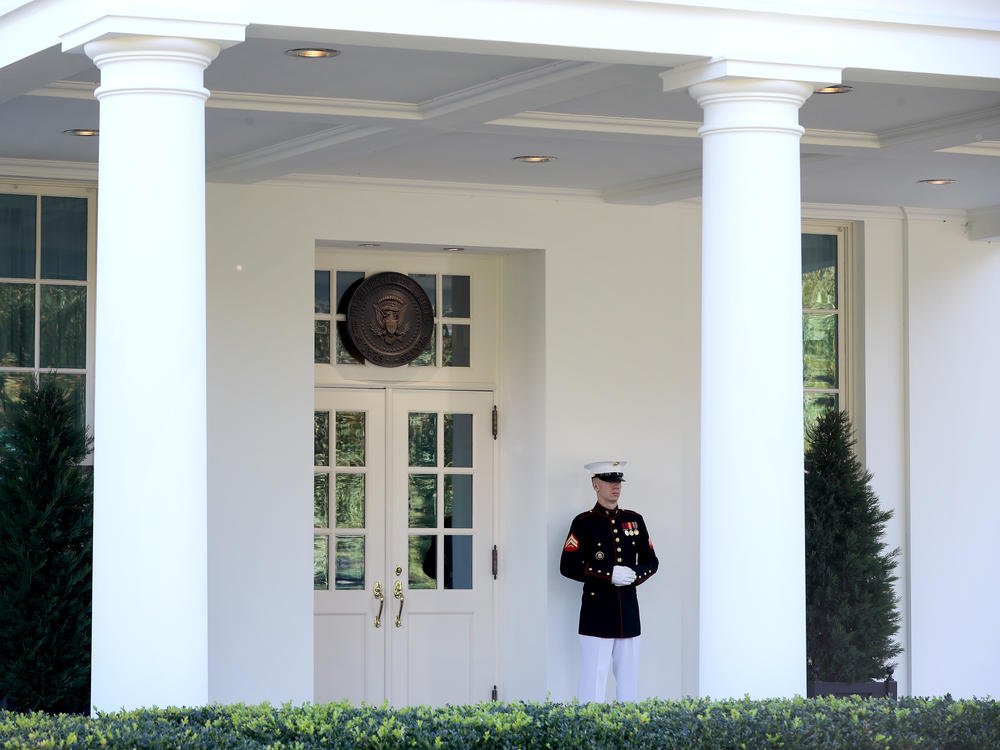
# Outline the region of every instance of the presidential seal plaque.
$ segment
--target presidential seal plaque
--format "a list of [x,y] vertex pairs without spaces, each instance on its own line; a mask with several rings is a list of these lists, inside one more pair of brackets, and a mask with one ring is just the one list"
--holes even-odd
[[384,367],[395,367],[405,365],[420,355],[426,347],[434,331],[433,309],[430,300],[418,283],[408,276],[395,272],[384,272],[366,278],[351,295],[347,310],[347,330],[351,343],[364,358],[373,364]]

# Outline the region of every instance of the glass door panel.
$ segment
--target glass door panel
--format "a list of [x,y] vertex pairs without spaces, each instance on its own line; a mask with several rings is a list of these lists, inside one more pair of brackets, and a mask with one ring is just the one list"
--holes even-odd
[[383,391],[316,389],[314,424],[314,579],[315,699],[318,703],[347,699],[353,702],[382,702],[385,692],[385,641],[383,628],[374,625],[380,602],[375,595],[375,585],[386,588],[385,567],[385,401]]
[[[398,630],[403,637],[392,642],[390,703],[401,705],[488,700],[492,684],[493,592],[492,561],[493,527],[492,485],[494,442],[491,433],[492,392],[396,391],[392,395],[392,423],[406,426],[390,434],[391,454],[399,458],[390,468],[390,495],[407,499],[403,512],[392,512],[389,547],[390,567],[399,566],[403,612]],[[431,665],[432,654],[448,654],[448,658]]]
[[491,555],[493,540],[493,441],[490,431],[493,394],[484,392],[318,389],[314,422],[314,494],[315,700],[378,703],[387,700],[396,705],[466,703],[487,700],[495,680],[494,601]]

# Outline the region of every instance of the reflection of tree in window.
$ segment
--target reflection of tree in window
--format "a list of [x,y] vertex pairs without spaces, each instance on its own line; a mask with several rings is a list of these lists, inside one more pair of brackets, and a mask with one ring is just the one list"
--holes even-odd
[[408,425],[409,466],[437,466],[437,413],[418,413],[414,412],[409,414]]
[[336,477],[335,494],[336,516],[336,528],[352,528],[359,529],[365,527],[365,475],[361,473],[338,473]]
[[336,459],[336,465],[341,466],[359,467],[365,465],[365,412],[337,412],[335,421]]
[[802,299],[803,387],[803,416],[806,433],[819,416],[828,410],[839,408],[840,375],[839,368],[839,334],[840,318],[838,285],[839,281],[838,256],[839,235],[835,234],[803,234],[801,239],[802,281]]

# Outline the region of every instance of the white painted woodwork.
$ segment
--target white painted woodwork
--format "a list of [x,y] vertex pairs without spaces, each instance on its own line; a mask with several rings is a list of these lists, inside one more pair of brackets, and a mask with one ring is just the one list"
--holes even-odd
[[[391,586],[384,561],[386,556],[386,422],[385,393],[381,390],[352,390],[316,389],[316,411],[329,413],[332,450],[336,412],[365,412],[365,468],[347,470],[358,471],[365,475],[365,577],[363,590],[336,590],[335,585],[335,491],[335,451],[331,450],[329,481],[330,545],[329,589],[314,591],[314,660],[314,701],[319,702],[349,700],[355,703],[381,703],[385,698],[386,630],[392,608]],[[379,629],[373,625],[379,606],[373,594],[376,581],[382,587],[385,603]]]
[[[335,341],[331,338],[331,363],[314,365],[316,384],[359,383],[382,383],[444,386],[449,387],[491,387],[497,382],[499,324],[498,309],[498,275],[500,248],[463,248],[462,252],[443,252],[447,244],[421,245],[384,241],[378,249],[359,251],[343,247],[348,243],[322,244],[316,248],[316,269],[330,271],[332,315],[316,314],[316,320],[330,320],[332,337],[336,321],[346,319],[344,315],[336,315],[336,271],[363,272],[367,276],[387,271],[409,274],[432,274],[436,276],[436,300],[431,300],[436,320],[434,339],[437,362],[442,362],[442,324],[452,323],[470,325],[470,366],[406,366],[387,368],[370,364],[345,364],[336,362]],[[442,275],[464,275],[469,277],[470,313],[468,318],[442,317]],[[381,235],[375,234],[371,239],[382,239]]]
[[[493,393],[482,391],[413,391],[392,390],[392,405],[391,432],[389,436],[391,501],[389,563],[393,573],[398,565],[403,568],[402,580],[405,602],[400,624],[390,636],[389,701],[395,705],[466,703],[488,701],[495,679],[495,584],[491,571],[491,550],[494,542],[493,475],[494,442],[491,433]],[[472,469],[437,469],[440,476],[453,472],[472,475],[472,528],[454,528],[443,533],[472,536],[472,588],[445,590],[443,537],[437,544],[438,589],[409,589],[407,579],[407,538],[410,533],[424,533],[419,529],[408,529],[406,502],[408,474],[434,473],[428,468],[407,468],[407,429],[408,413],[439,413],[439,463],[443,464],[443,415],[451,413],[473,414]],[[443,477],[438,498],[438,524],[443,525]],[[392,602],[395,613],[399,610],[397,602]]]
[[[469,391],[325,388],[316,388],[316,410],[334,413],[338,411],[366,411],[366,512],[365,585],[363,590],[335,590],[331,563],[330,590],[315,591],[315,702],[347,699],[354,704],[388,701],[394,705],[466,703],[488,700],[496,678],[496,599],[491,567],[494,521],[493,494],[493,442],[491,435],[492,392]],[[429,529],[408,529],[408,474],[443,474],[453,472],[473,475],[473,528],[441,529],[444,510],[443,480],[438,480],[438,534],[473,535],[473,588],[445,590],[443,580],[444,549],[441,535],[437,548],[438,589],[409,589],[408,535],[435,533]],[[473,468],[407,467],[408,413],[473,413]],[[380,607],[373,593],[376,582],[380,583],[385,601],[379,628],[374,623]],[[443,420],[439,418],[438,457],[442,463]],[[392,593],[398,583],[403,603]]]
[[689,90],[705,111],[703,137],[701,452],[700,641],[699,687],[701,694],[719,698],[749,695],[756,697],[804,695],[806,675],[804,565],[801,286],[798,109],[813,90],[809,84],[791,81],[729,78],[695,83]]
[[[135,37],[91,41],[85,49],[100,69],[100,189],[98,199],[98,234],[95,391],[95,506],[92,704],[106,710],[137,706],[206,703],[208,695],[207,600],[204,104],[209,92],[202,86],[203,71],[219,51],[216,44],[190,39]],[[156,149],[149,148],[153,137],[160,138]]]

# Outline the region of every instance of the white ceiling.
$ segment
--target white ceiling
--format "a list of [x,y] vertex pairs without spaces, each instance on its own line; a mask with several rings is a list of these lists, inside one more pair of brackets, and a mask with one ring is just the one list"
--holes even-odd
[[[284,55],[284,50],[312,42],[254,38],[224,51],[206,72],[206,86],[214,92],[207,109],[207,159],[210,180],[252,182],[295,176],[502,186],[591,195],[615,202],[650,204],[695,197],[700,193],[700,109],[685,92],[664,93],[659,75],[666,66],[623,65],[518,57],[342,45],[339,57],[309,61]],[[963,88],[895,83],[872,71],[847,70],[843,78],[855,88],[850,94],[811,96],[800,113],[804,127],[802,197],[805,202],[960,209],[1000,205],[1000,92],[997,80],[962,81]],[[98,139],[64,136],[64,129],[98,126],[98,106],[91,93],[100,76],[84,55],[65,55],[53,48],[26,65],[0,72],[0,171],[21,159],[96,164]],[[559,157],[549,164],[528,165],[512,161],[513,156],[542,153]],[[955,185],[931,188],[916,181],[937,176],[958,179]],[[669,64],[690,62],[680,55]]]

